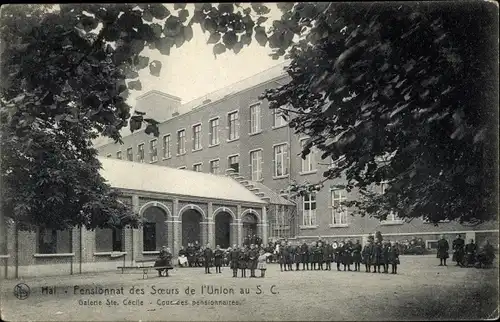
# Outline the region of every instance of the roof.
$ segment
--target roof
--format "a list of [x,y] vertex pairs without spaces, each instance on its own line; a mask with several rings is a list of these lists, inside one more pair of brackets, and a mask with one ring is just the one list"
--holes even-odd
[[167,98],[169,98],[177,101],[181,101],[181,98],[164,92],[157,90],[151,90],[137,97],[136,100],[139,100],[145,98],[150,95],[155,94],[162,96],[164,96]]
[[[291,61],[287,60],[268,69],[218,90],[207,94],[191,101],[181,105],[178,109],[179,115],[185,114],[194,109],[223,99],[228,96],[245,90],[274,79],[287,75],[285,69]],[[177,100],[181,99],[177,97],[157,90],[152,90],[143,94],[136,98],[136,101],[147,97],[151,95],[158,95]],[[100,137],[94,140],[93,141],[94,146],[97,147],[111,143],[113,140],[109,138],[100,136]],[[129,128],[125,127],[120,132],[123,138],[132,134]],[[205,101],[209,101],[210,102],[202,103]]]
[[264,193],[266,197],[270,198],[270,199],[269,203],[272,204],[294,206],[295,204],[281,196],[273,190],[262,184],[263,183],[257,182],[249,181],[250,184],[259,189],[259,191]]
[[289,61],[285,61],[261,72],[244,79],[213,92],[207,94],[184,104],[180,108],[180,114],[185,113],[193,109],[202,105],[204,101],[209,100],[212,102],[218,101],[229,95],[235,94],[244,90],[258,85],[276,78],[282,77],[286,75],[285,67],[289,65]]
[[241,201],[250,203],[267,204],[267,203],[248,190],[242,185],[230,177],[179,169],[163,166],[120,160],[110,158],[98,157],[102,165],[101,174],[112,187],[117,188],[169,194],[222,200],[237,201]]

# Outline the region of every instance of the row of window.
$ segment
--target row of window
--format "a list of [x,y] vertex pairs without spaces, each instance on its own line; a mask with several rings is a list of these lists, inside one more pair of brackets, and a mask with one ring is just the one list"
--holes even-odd
[[[333,226],[344,226],[348,225],[348,212],[346,207],[341,204],[347,201],[347,192],[343,190],[331,190],[331,222]],[[316,211],[316,197],[315,193],[311,193],[303,197],[302,204],[302,211],[303,215],[302,220],[302,226],[308,227],[317,226]],[[401,220],[396,213],[392,212],[386,218],[385,222],[400,222]],[[387,187],[387,183],[381,183],[381,191],[383,194]]]
[[[274,177],[282,177],[288,175],[288,158],[287,143],[274,146],[274,162],[273,160]],[[262,172],[263,162],[262,149],[259,149],[250,151],[250,163],[251,181],[258,181],[263,179]],[[232,155],[228,157],[228,168],[232,168],[239,174],[239,155]],[[210,161],[209,162],[209,172],[213,174],[220,174],[220,159],[215,159]],[[203,163],[194,163],[192,171],[203,172]],[[177,169],[186,169],[186,166],[182,166]]]
[[[288,143],[273,145],[273,177],[280,177],[287,176],[289,172],[289,168]],[[263,154],[263,149],[250,150],[250,166],[251,180],[256,181],[262,180]],[[311,152],[305,159],[301,159],[301,170],[305,173],[316,170],[315,152]],[[228,168],[232,168],[239,173],[239,159],[237,155],[228,156]],[[163,136],[163,155],[166,159],[170,154],[170,135]],[[151,162],[157,161],[157,155],[156,138],[150,142],[150,158]],[[219,159],[210,161],[210,173],[219,174],[220,164]],[[139,161],[144,163],[144,144],[139,144],[138,148],[139,154]],[[193,170],[201,172],[203,171],[201,162],[193,165]],[[127,160],[133,161],[132,148],[127,148]],[[117,158],[121,160],[121,151],[117,151]],[[302,146],[305,142],[304,138],[301,142]],[[184,169],[187,167],[179,167]]]
[[[250,115],[249,122],[250,134],[255,134],[261,132],[261,103],[255,103],[249,107]],[[239,138],[239,111],[228,112],[227,121],[228,141],[232,141]],[[220,130],[220,117],[209,119],[209,146],[217,146],[220,142],[219,134]],[[192,126],[192,151],[197,151],[202,149],[202,124],[199,123]],[[186,129],[179,129],[176,134],[176,151],[177,155],[182,155],[186,153]],[[165,159],[172,157],[171,144],[171,135],[168,134],[162,137],[162,157]],[[154,162],[158,161],[158,156],[157,139],[154,139],[149,142],[149,161]],[[280,113],[273,109],[273,127],[280,127],[286,125],[286,122]],[[138,144],[137,157],[137,162],[145,162],[145,148],[144,143]],[[133,161],[134,159],[132,148],[127,148],[127,161]],[[119,150],[116,154],[117,159],[122,159],[122,152]]]
[[[331,190],[331,211],[332,225],[347,225],[347,209],[340,204],[347,200],[345,192],[341,190]],[[317,226],[316,209],[316,193],[311,193],[303,197],[302,212],[303,210],[303,219],[302,226]]]

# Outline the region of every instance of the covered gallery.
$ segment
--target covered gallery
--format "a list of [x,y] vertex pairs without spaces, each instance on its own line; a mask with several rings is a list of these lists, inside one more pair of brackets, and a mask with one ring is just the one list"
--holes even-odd
[[102,174],[109,184],[121,192],[121,200],[129,205],[146,220],[144,225],[137,229],[97,229],[93,231],[82,228],[77,228],[67,231],[39,231],[35,233],[16,231],[7,225],[5,246],[0,263],[3,267],[0,276],[12,278],[16,277],[70,274],[104,270],[112,270],[121,264],[135,265],[136,261],[156,256],[163,245],[168,245],[176,255],[181,246],[191,242],[209,243],[213,246],[218,244],[224,248],[234,244],[241,244],[245,235],[258,234],[266,243],[268,236],[267,219],[267,209],[276,209],[270,198],[249,182],[243,180],[230,171],[224,176],[106,158],[100,158],[103,167]]

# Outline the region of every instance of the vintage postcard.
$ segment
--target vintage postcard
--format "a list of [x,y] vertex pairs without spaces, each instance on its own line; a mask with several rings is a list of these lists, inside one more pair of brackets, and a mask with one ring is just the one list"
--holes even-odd
[[0,316],[6,321],[356,321],[498,319],[498,278],[498,200],[499,4],[491,1],[429,2],[182,3],[72,4],[10,4],[0,7],[0,185]]

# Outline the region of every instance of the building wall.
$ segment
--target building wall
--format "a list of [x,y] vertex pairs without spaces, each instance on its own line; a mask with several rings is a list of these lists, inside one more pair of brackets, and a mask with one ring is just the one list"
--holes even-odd
[[[110,271],[115,270],[120,266],[134,266],[145,260],[155,260],[159,251],[160,246],[157,242],[157,251],[143,251],[143,237],[141,228],[135,229],[125,228],[121,230],[122,242],[122,250],[98,249],[97,243],[109,243],[111,236],[111,228],[96,235],[96,230],[88,230],[84,228],[75,228],[68,232],[62,234],[57,239],[57,252],[53,254],[41,254],[38,245],[38,232],[17,231],[13,225],[9,226],[2,224],[1,231],[5,232],[0,238],[6,238],[5,250],[0,253],[0,278],[80,274],[85,272]],[[164,212],[166,217],[160,218],[166,239],[167,246],[171,248],[174,255],[178,253],[182,231],[181,215],[183,208],[190,211],[197,210],[205,214],[200,223],[200,242],[209,243],[214,246],[215,240],[214,213],[222,211],[233,212],[235,216],[231,231],[231,242],[240,244],[243,239],[239,227],[241,218],[249,209],[255,212],[260,223],[263,212],[263,204],[252,204],[219,200],[197,200],[192,198],[146,193],[128,193],[119,199],[126,203],[130,203],[142,215],[148,207],[154,207],[156,212]],[[264,235],[261,227],[259,233]]]
[[[284,77],[230,95],[221,100],[194,109],[160,124],[160,136],[158,144],[159,165],[175,167],[185,166],[190,170],[194,164],[202,162],[202,172],[209,172],[209,160],[220,159],[220,173],[228,168],[228,155],[239,154],[239,174],[247,179],[251,179],[250,158],[250,151],[262,148],[263,162],[262,168],[263,176],[262,183],[277,192],[287,187],[291,180],[314,183],[321,181],[323,172],[328,169],[329,160],[321,160],[318,152],[315,157],[317,170],[309,173],[302,173],[301,149],[300,140],[304,137],[293,133],[288,126],[277,128],[272,127],[273,116],[266,100],[261,102],[261,119],[262,131],[257,134],[250,134],[250,117],[249,106],[258,101],[257,97],[269,88],[275,87],[288,80]],[[454,222],[448,223],[440,223],[437,227],[417,219],[409,223],[397,222],[383,223],[372,218],[349,216],[347,225],[333,226],[332,215],[330,186],[334,184],[343,184],[343,179],[325,182],[325,186],[316,196],[316,211],[317,225],[313,227],[303,227],[302,199],[297,201],[296,233],[298,238],[306,239],[315,236],[358,236],[379,230],[383,233],[402,237],[430,233],[498,230],[496,222],[486,223],[476,227],[468,227]],[[146,142],[146,161],[148,161],[148,141],[153,138],[142,132],[138,132],[123,138],[124,144],[108,144],[98,148],[101,155],[115,154],[118,149],[125,151],[127,147],[134,147],[134,157],[137,153],[137,145],[142,142]],[[281,143],[288,143],[289,175],[281,178],[273,178],[273,146]],[[238,109],[240,122],[239,139],[227,143],[228,127],[227,113]],[[214,147],[209,147],[209,120],[220,116],[219,133],[220,144]],[[202,123],[202,150],[192,152],[192,124]],[[182,128],[186,129],[187,154],[180,156],[176,155],[176,131]],[[161,137],[170,132],[172,140],[172,157],[163,161],[161,157]],[[348,199],[358,198],[357,192],[346,193]]]

